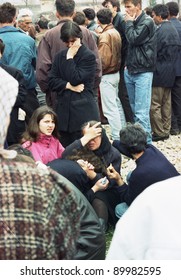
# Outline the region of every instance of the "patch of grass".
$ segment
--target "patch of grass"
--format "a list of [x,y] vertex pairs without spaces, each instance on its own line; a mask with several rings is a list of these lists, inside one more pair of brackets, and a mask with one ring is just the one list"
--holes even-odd
[[105,235],[106,235],[106,255],[107,253],[109,248],[113,235],[114,231],[114,227],[110,226],[109,227],[109,228]]

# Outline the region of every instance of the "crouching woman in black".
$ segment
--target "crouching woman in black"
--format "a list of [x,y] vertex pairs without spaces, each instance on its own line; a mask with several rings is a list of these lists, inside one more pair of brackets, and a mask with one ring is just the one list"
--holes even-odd
[[[68,160],[67,168],[65,159],[63,166],[59,159],[51,162],[50,166],[55,170],[64,176],[77,186],[79,189],[86,197],[93,207],[97,214],[105,230],[108,222],[114,226],[117,221],[114,210],[116,205],[120,202],[115,180],[110,179],[106,181],[105,185],[101,183],[100,179],[106,177],[107,168],[111,163],[118,172],[120,172],[121,164],[121,156],[118,150],[112,146],[107,136],[105,131],[97,121],[91,121],[84,124],[82,130],[83,136],[78,140],[76,140],[66,148],[61,157]],[[72,162],[72,167],[70,170],[70,159]]]
[[74,22],[68,21],[64,23],[61,29],[61,38],[68,48],[59,52],[55,57],[49,76],[49,86],[51,90],[57,93],[57,103],[56,112],[58,116],[59,131],[61,138],[61,144],[65,147],[81,137],[81,127],[83,123],[92,119],[99,120],[98,108],[94,99],[93,92],[93,87],[96,69],[96,59],[94,53],[82,44],[82,32],[79,26]]

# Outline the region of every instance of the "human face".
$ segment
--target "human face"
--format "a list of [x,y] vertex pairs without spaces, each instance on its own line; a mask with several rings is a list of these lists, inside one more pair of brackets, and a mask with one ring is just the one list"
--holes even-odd
[[31,17],[30,17],[26,16],[28,17],[23,17],[22,20],[21,19],[18,23],[18,25],[23,31],[28,32],[32,24],[32,20]]
[[154,11],[152,11],[152,17],[156,25],[159,25],[161,22],[161,17],[156,15]]
[[80,43],[80,38],[69,38],[71,39],[67,42],[65,42],[66,46],[69,48],[78,43]]
[[101,143],[101,136],[97,136],[97,137],[89,141],[87,145],[88,149],[92,151],[96,150],[100,147]]
[[131,16],[132,18],[134,15],[137,16],[140,10],[140,5],[135,6],[131,1],[129,1],[125,3],[125,12]]
[[52,133],[54,130],[55,126],[55,122],[53,116],[49,114],[47,114],[40,120],[39,125],[39,129],[42,134],[44,134],[48,136],[52,135]]

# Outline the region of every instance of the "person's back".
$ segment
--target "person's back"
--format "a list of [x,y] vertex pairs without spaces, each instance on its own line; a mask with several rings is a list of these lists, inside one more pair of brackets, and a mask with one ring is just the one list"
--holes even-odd
[[[16,10],[14,6],[10,4],[6,3],[0,6],[0,38],[2,39],[6,46],[2,60],[3,63],[17,68],[17,69],[21,70],[27,83],[27,88],[30,89],[35,88],[36,84],[34,71],[36,62],[36,49],[34,40],[29,36],[28,36],[13,26],[15,21],[15,17],[11,14],[11,10],[13,6],[15,14]],[[7,11],[9,18],[4,18],[4,13]]]
[[80,210],[80,233],[79,237],[77,241],[77,251],[74,257],[74,259],[79,260],[101,260],[105,259],[105,252],[106,246],[105,239],[105,235],[103,231],[98,217],[91,205],[83,194],[72,184],[65,178],[61,176],[63,182],[67,185],[68,185],[70,189],[74,191],[76,197],[76,201],[79,206]]
[[180,237],[181,227],[181,223],[178,214],[181,210],[180,198],[181,196],[181,175],[152,185],[136,198],[133,203],[121,219],[117,223],[113,238],[107,255],[107,260],[142,260],[146,259],[153,260],[181,260],[181,241]]
[[0,259],[6,260],[15,259],[25,260],[46,259],[52,260],[59,259],[73,259],[76,251],[76,244],[79,233],[79,212],[73,191],[70,191],[68,185],[64,183],[58,175],[50,169],[44,170],[38,170],[35,165],[19,162],[15,162],[0,159],[0,170],[1,174],[0,187],[1,207],[0,211],[1,219],[1,226],[4,230],[0,234]]

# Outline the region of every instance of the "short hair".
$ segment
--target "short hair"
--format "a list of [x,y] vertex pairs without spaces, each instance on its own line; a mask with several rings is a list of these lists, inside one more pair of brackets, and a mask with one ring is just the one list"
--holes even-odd
[[42,29],[48,29],[48,26],[49,20],[43,16],[41,16],[40,19],[37,20],[36,24]]
[[5,47],[5,44],[4,44],[2,39],[0,39],[0,51],[1,55],[3,55]]
[[71,0],[56,0],[55,4],[57,12],[58,12],[60,16],[72,16],[74,12],[75,6],[75,1]]
[[85,12],[77,11],[74,16],[73,19],[74,23],[75,22],[79,25],[85,25],[86,17],[84,13]]
[[86,8],[84,9],[83,10],[83,11],[85,15],[88,20],[94,20],[96,15],[95,11],[93,10],[95,9],[90,8]]
[[72,38],[78,38],[82,39],[83,38],[82,31],[81,29],[77,23],[70,20],[70,21],[65,22],[62,27],[60,33],[60,37],[63,42],[70,42],[68,41]]
[[160,16],[163,20],[168,18],[169,14],[169,11],[167,6],[163,4],[158,4],[154,6],[152,10],[155,14],[156,16]]
[[152,7],[146,7],[144,10],[146,14],[150,16],[151,18],[152,16]]
[[26,8],[22,8],[24,9],[20,9],[18,13],[17,19],[18,23],[19,21],[23,21],[25,17],[31,17],[32,18],[33,17],[33,13],[30,9]]
[[125,4],[129,2],[130,2],[135,6],[137,6],[139,3],[141,7],[142,1],[143,0],[123,0],[124,5]]
[[123,145],[130,155],[131,154],[136,154],[141,152],[145,150],[147,142],[147,137],[146,133],[140,124],[136,123],[137,124],[129,124],[124,128],[120,131],[120,139],[121,145]]
[[167,2],[166,5],[168,8],[170,16],[177,16],[179,12],[179,7],[178,3],[174,2]]
[[12,23],[14,18],[16,15],[16,7],[10,3],[8,2],[6,3],[5,3],[1,5],[0,6],[0,23]]
[[109,1],[111,3],[113,7],[117,7],[117,12],[121,11],[120,10],[120,1],[116,0],[106,0],[102,2],[102,6],[106,7],[106,5]]
[[44,118],[45,115],[50,114],[52,117],[55,123],[55,127],[52,133],[53,136],[59,139],[58,128],[58,122],[57,115],[53,110],[53,109],[45,105],[36,109],[33,113],[30,119],[25,132],[23,133],[21,142],[29,141],[32,142],[36,142],[38,139],[40,135],[39,125],[40,121]]
[[112,21],[112,12],[109,10],[111,9],[105,8],[101,9],[97,12],[97,17],[101,24],[110,24]]

